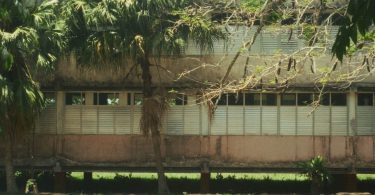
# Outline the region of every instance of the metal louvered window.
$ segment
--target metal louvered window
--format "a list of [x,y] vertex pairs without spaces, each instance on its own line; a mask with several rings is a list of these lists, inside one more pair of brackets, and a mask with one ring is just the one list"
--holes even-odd
[[44,97],[46,102],[46,107],[39,113],[37,118],[36,120],[35,131],[36,133],[49,134],[55,134],[57,129],[57,120],[56,99],[56,93],[54,92],[43,92]]
[[375,115],[374,102],[374,94],[372,93],[366,92],[368,93],[363,92],[365,93],[358,93],[357,96],[357,134],[360,135],[375,135],[375,124],[374,119]]

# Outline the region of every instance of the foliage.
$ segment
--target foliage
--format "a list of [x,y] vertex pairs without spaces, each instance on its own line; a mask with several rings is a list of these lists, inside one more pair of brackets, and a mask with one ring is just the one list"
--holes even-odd
[[0,2],[0,126],[5,132],[5,166],[7,173],[7,192],[13,192],[17,191],[16,181],[14,177],[12,160],[13,144],[16,138],[14,135],[16,131],[25,130],[29,130],[33,127],[36,114],[45,106],[45,101],[39,87],[38,83],[33,80],[31,70],[38,68],[47,69],[53,69],[53,64],[57,61],[57,56],[61,50],[65,46],[63,30],[56,22],[56,7],[59,1],[43,1],[39,6],[36,1],[18,0],[4,0]]
[[71,39],[68,44],[70,48],[78,53],[78,59],[81,64],[109,65],[119,61],[125,64],[125,61],[121,61],[125,56],[135,59],[140,56],[144,55],[149,56],[158,56],[172,54],[181,54],[185,47],[188,40],[192,40],[203,49],[212,49],[213,41],[226,37],[221,29],[216,25],[206,16],[204,11],[198,10],[200,8],[192,2],[187,0],[165,0],[145,1],[141,0],[129,1],[118,0],[94,1],[86,1],[68,0],[62,5],[61,14],[64,19],[64,24],[70,28],[68,35]]
[[7,124],[9,120],[18,121],[18,127],[21,129],[28,129],[33,122],[34,115],[44,106],[43,96],[38,85],[33,79],[30,70],[37,67],[48,68],[53,68],[53,63],[55,63],[59,52],[64,46],[62,30],[55,23],[55,12],[58,1],[45,1],[39,6],[27,4],[27,1],[19,1],[5,0],[0,3],[0,101],[0,115],[2,116],[0,120],[0,126],[5,129],[10,128]]
[[319,156],[318,156],[306,162],[299,163],[298,166],[298,167],[302,169],[302,174],[306,175],[311,181],[315,180],[321,183],[326,182],[330,180],[330,175],[326,167],[323,157]]
[[352,42],[357,45],[359,33],[364,36],[368,31],[370,27],[375,23],[375,12],[372,11],[375,10],[375,1],[371,0],[350,0],[349,5],[348,3],[347,13],[344,19],[343,23],[340,27],[336,39],[332,48],[332,52],[336,55],[339,60],[342,61],[343,57],[348,51]]

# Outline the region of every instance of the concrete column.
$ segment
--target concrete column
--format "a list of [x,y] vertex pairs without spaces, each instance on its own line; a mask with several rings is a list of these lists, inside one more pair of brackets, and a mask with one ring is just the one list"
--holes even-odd
[[84,187],[85,189],[89,189],[92,183],[92,181],[93,177],[92,172],[84,172]]
[[127,106],[128,104],[128,93],[126,92],[120,92],[119,95],[119,105],[122,106]]
[[64,115],[65,97],[65,93],[62,91],[57,91],[56,96],[56,102],[57,126],[57,134],[59,134],[63,132],[63,127]]
[[54,167],[53,169],[54,173],[54,192],[63,193],[67,192],[66,191],[66,172],[64,172],[63,173],[62,168],[59,162],[57,162]]
[[348,97],[348,108],[349,126],[348,124],[349,130],[348,135],[356,135],[356,90],[351,88]]
[[332,182],[333,186],[332,186],[335,192],[356,192],[357,190],[357,178],[355,173],[347,173],[343,174],[332,174]]
[[210,173],[208,163],[203,163],[201,169],[200,187],[200,193],[205,194],[209,193],[210,189]]
[[84,179],[85,183],[90,183],[91,182],[93,177],[92,172],[84,172]]
[[55,172],[54,175],[54,192],[61,193],[65,193],[66,191],[66,173],[64,172]]
[[85,91],[87,92],[84,92],[85,96],[85,105],[94,105],[94,93],[89,91]]

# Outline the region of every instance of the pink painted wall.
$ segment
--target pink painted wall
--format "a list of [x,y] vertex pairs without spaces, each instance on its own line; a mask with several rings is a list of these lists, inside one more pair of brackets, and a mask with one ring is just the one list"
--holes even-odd
[[[208,161],[211,166],[232,167],[269,167],[288,166],[293,167],[297,161],[304,161],[318,155],[325,157],[333,167],[348,167],[356,152],[358,164],[363,167],[375,165],[375,137],[367,136],[358,137],[353,149],[353,143],[354,137],[337,136],[333,137],[323,136],[212,136],[162,136],[162,151],[167,166],[182,167],[199,167],[202,161]],[[82,166],[88,165],[93,166],[115,166],[119,164],[130,166],[152,166],[153,160],[153,152],[150,138],[138,135],[37,135],[33,141],[31,136],[22,138],[16,145],[16,155],[19,163],[27,163],[32,153],[36,156],[34,161],[43,164],[54,161],[50,159],[58,159],[63,165]],[[3,149],[0,144],[0,153]]]

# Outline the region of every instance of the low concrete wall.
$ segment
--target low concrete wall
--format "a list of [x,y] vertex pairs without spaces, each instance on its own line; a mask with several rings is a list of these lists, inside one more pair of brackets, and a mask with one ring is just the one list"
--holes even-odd
[[[166,166],[180,169],[199,168],[203,162],[208,162],[210,166],[228,170],[239,168],[244,170],[249,169],[294,169],[297,161],[304,161],[318,155],[325,157],[332,168],[348,168],[355,166],[363,170],[375,170],[375,137],[367,136],[354,137],[336,136],[332,137],[326,136],[162,136],[162,154],[165,160]],[[124,168],[153,168],[153,151],[150,138],[139,135],[37,135],[33,136],[25,136],[17,142],[15,149],[17,166],[29,166],[52,167],[58,162],[64,167],[89,167],[93,169],[115,169],[124,170]],[[0,153],[3,149],[0,145]]]

